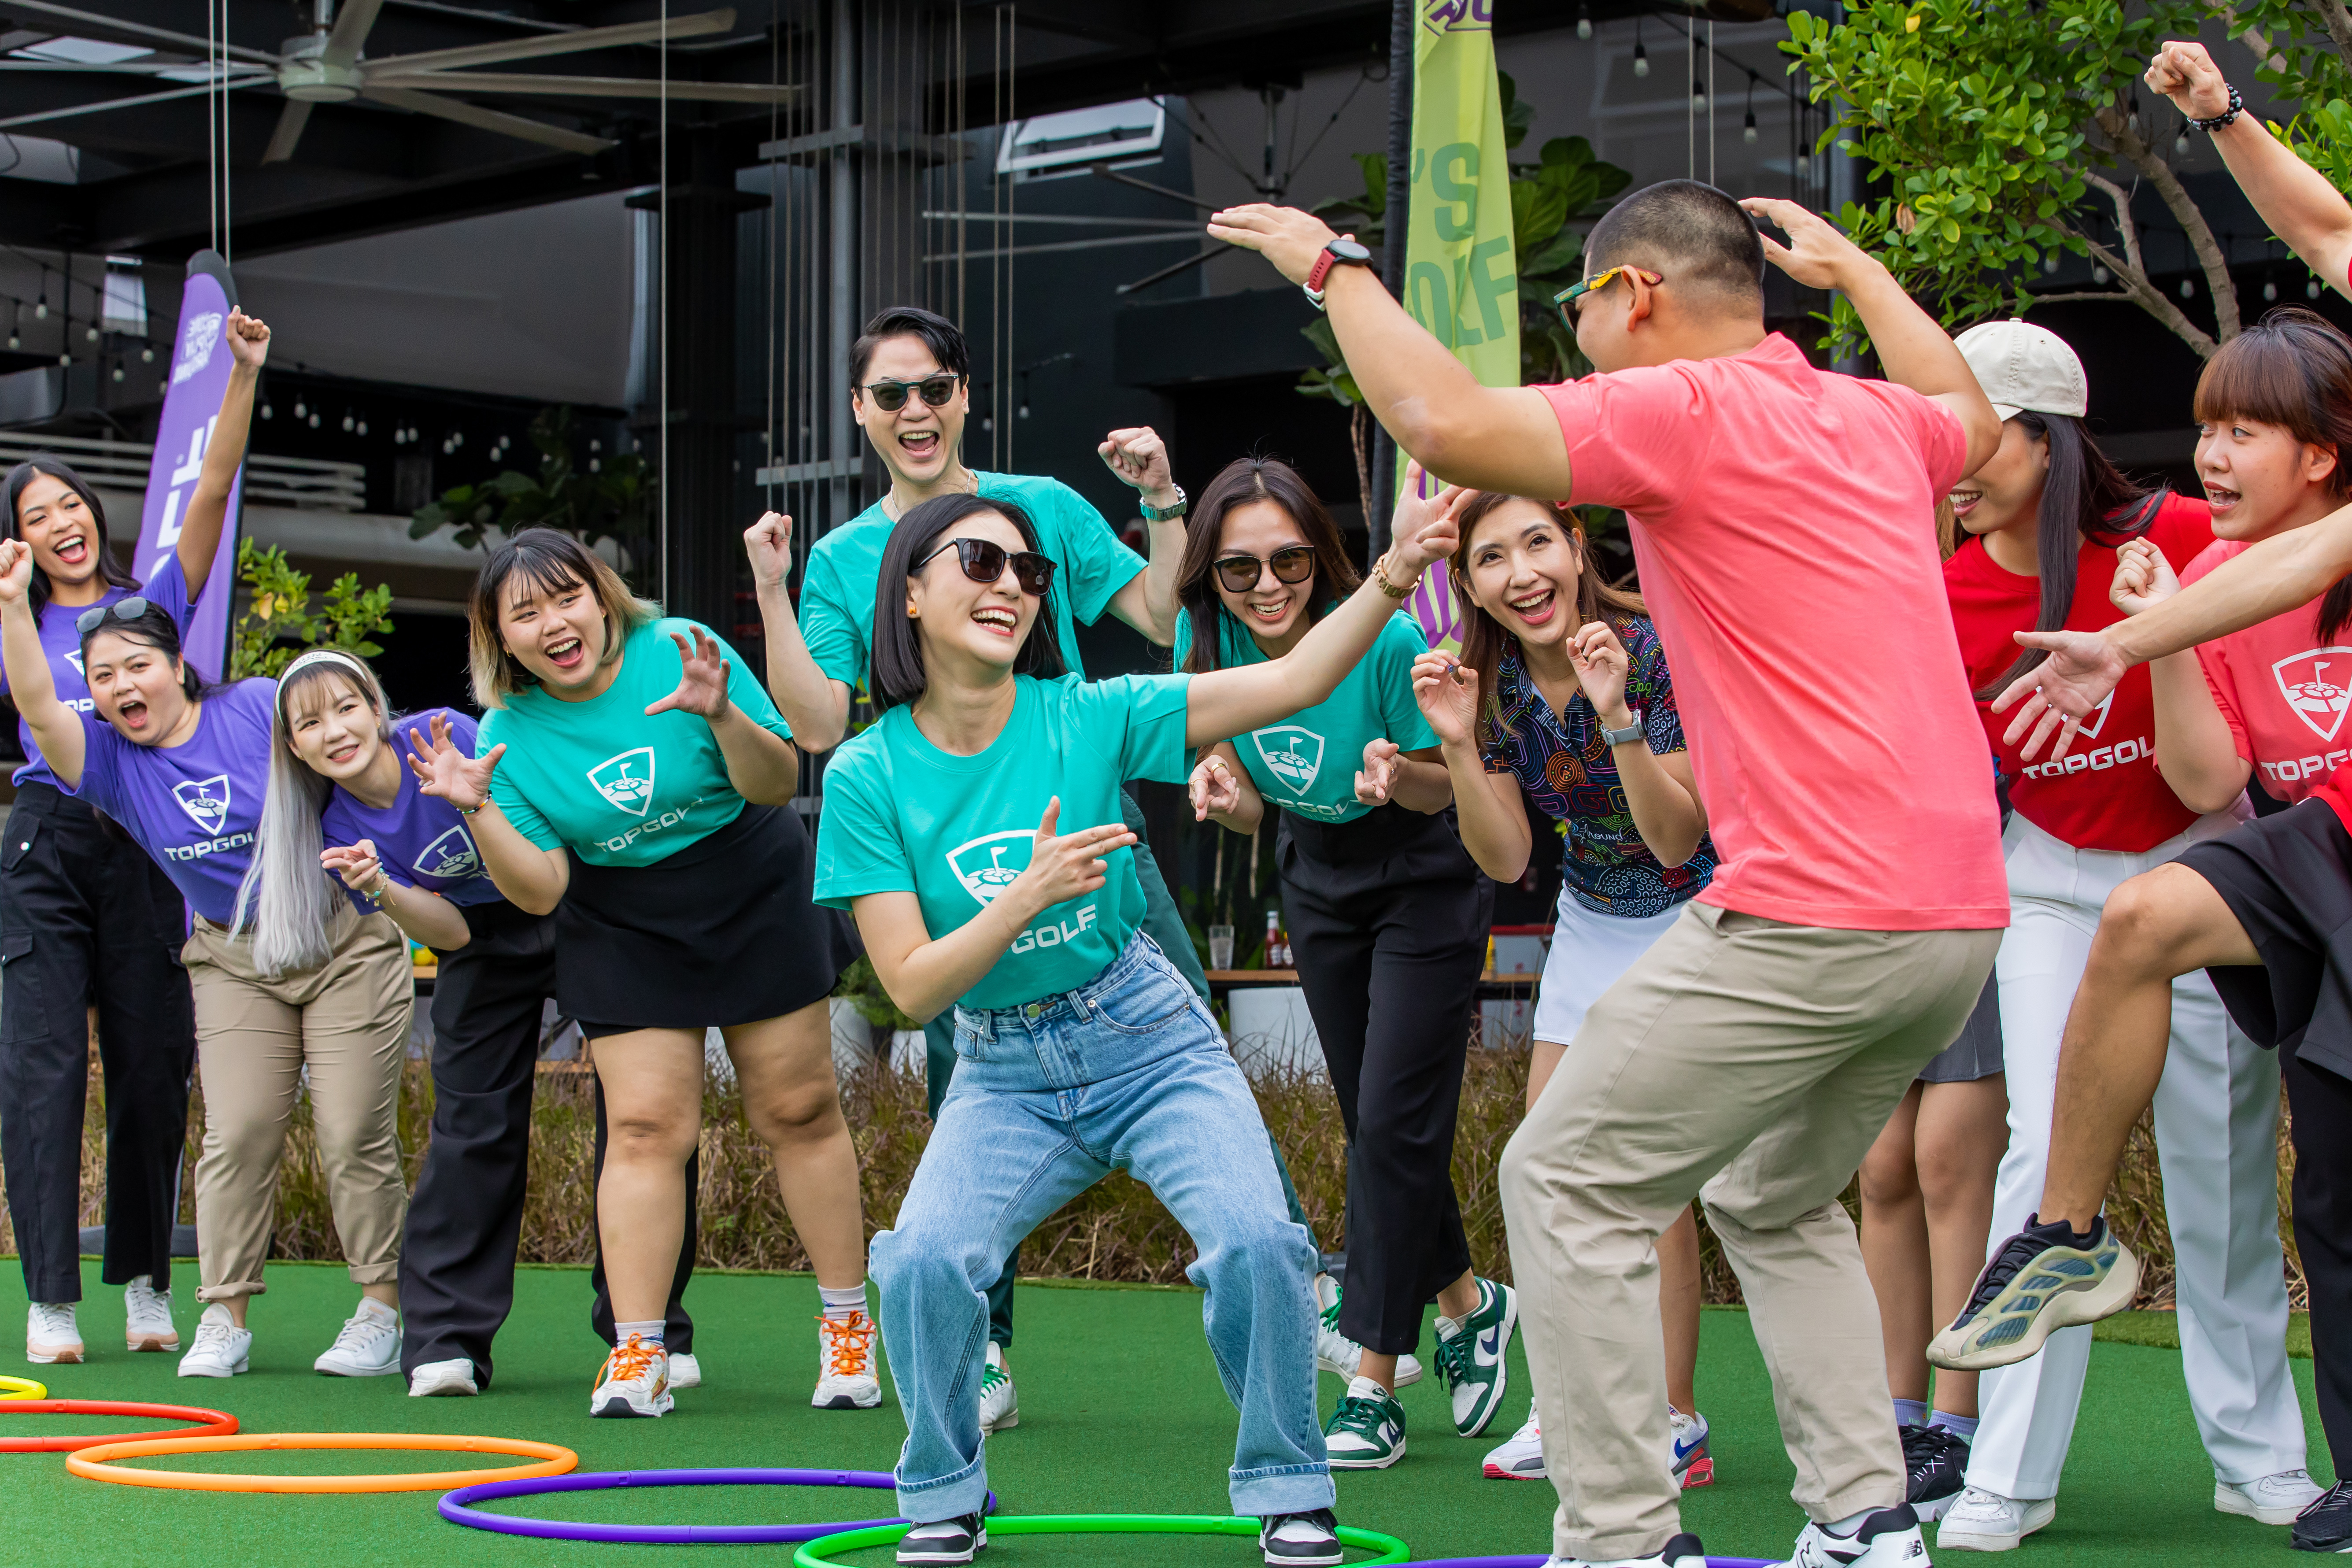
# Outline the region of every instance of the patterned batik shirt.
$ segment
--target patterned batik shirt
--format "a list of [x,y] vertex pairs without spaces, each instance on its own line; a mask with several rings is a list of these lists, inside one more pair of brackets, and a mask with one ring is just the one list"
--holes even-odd
[[[1707,885],[1719,858],[1711,839],[1703,837],[1693,857],[1678,867],[1664,867],[1642,839],[1596,710],[1580,689],[1570,698],[1564,712],[1556,712],[1524,670],[1515,647],[1499,661],[1495,698],[1503,740],[1483,748],[1488,773],[1511,773],[1538,808],[1565,826],[1564,886],[1580,903],[1598,912],[1622,918],[1650,917],[1678,907]],[[1630,658],[1624,705],[1638,714],[1653,753],[1683,751],[1685,744],[1662,644],[1651,621],[1637,616],[1617,626]]]

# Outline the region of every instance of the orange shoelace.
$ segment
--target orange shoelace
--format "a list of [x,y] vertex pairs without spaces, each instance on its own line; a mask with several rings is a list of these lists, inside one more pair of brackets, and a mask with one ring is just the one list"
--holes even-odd
[[667,1354],[662,1345],[646,1343],[638,1334],[631,1333],[625,1343],[615,1347],[609,1354],[599,1377],[599,1384],[608,1381],[628,1381],[643,1376],[656,1359]]
[[864,1312],[856,1312],[845,1320],[821,1315],[818,1320],[827,1342],[827,1376],[852,1377],[866,1374],[871,1343],[877,1326]]

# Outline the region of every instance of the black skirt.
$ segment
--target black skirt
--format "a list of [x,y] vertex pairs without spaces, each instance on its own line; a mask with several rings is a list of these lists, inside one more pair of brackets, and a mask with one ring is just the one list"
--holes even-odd
[[2189,846],[2177,861],[2210,882],[2239,921],[2262,960],[2261,966],[2215,966],[2206,971],[2235,1024],[2260,1046],[2285,1049],[2336,1074],[2352,1077],[2352,837],[2325,800],[2308,799],[2283,812],[2260,817],[2222,836]]
[[573,857],[568,890],[556,913],[556,995],[559,1008],[592,1037],[644,1028],[698,1029],[754,1022],[790,1014],[826,996],[862,950],[847,916],[813,903],[814,847],[796,813],[774,806],[748,805],[735,821],[676,854],[648,867],[603,867]]

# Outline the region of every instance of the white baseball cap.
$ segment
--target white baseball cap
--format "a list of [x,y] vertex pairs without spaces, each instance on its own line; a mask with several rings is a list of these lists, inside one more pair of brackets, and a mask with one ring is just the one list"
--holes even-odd
[[2081,418],[2087,411],[2087,380],[2078,357],[2061,337],[2044,328],[2016,319],[1979,323],[1958,335],[1955,341],[2000,419],[2006,421],[2024,410]]

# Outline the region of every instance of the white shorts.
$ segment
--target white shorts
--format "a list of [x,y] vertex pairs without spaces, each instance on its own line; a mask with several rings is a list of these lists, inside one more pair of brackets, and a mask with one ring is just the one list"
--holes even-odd
[[1555,928],[1537,997],[1532,1034],[1534,1040],[1564,1047],[1573,1042],[1590,1007],[1684,912],[1682,903],[1653,916],[1624,918],[1596,912],[1578,901],[1564,883],[1559,898]]

